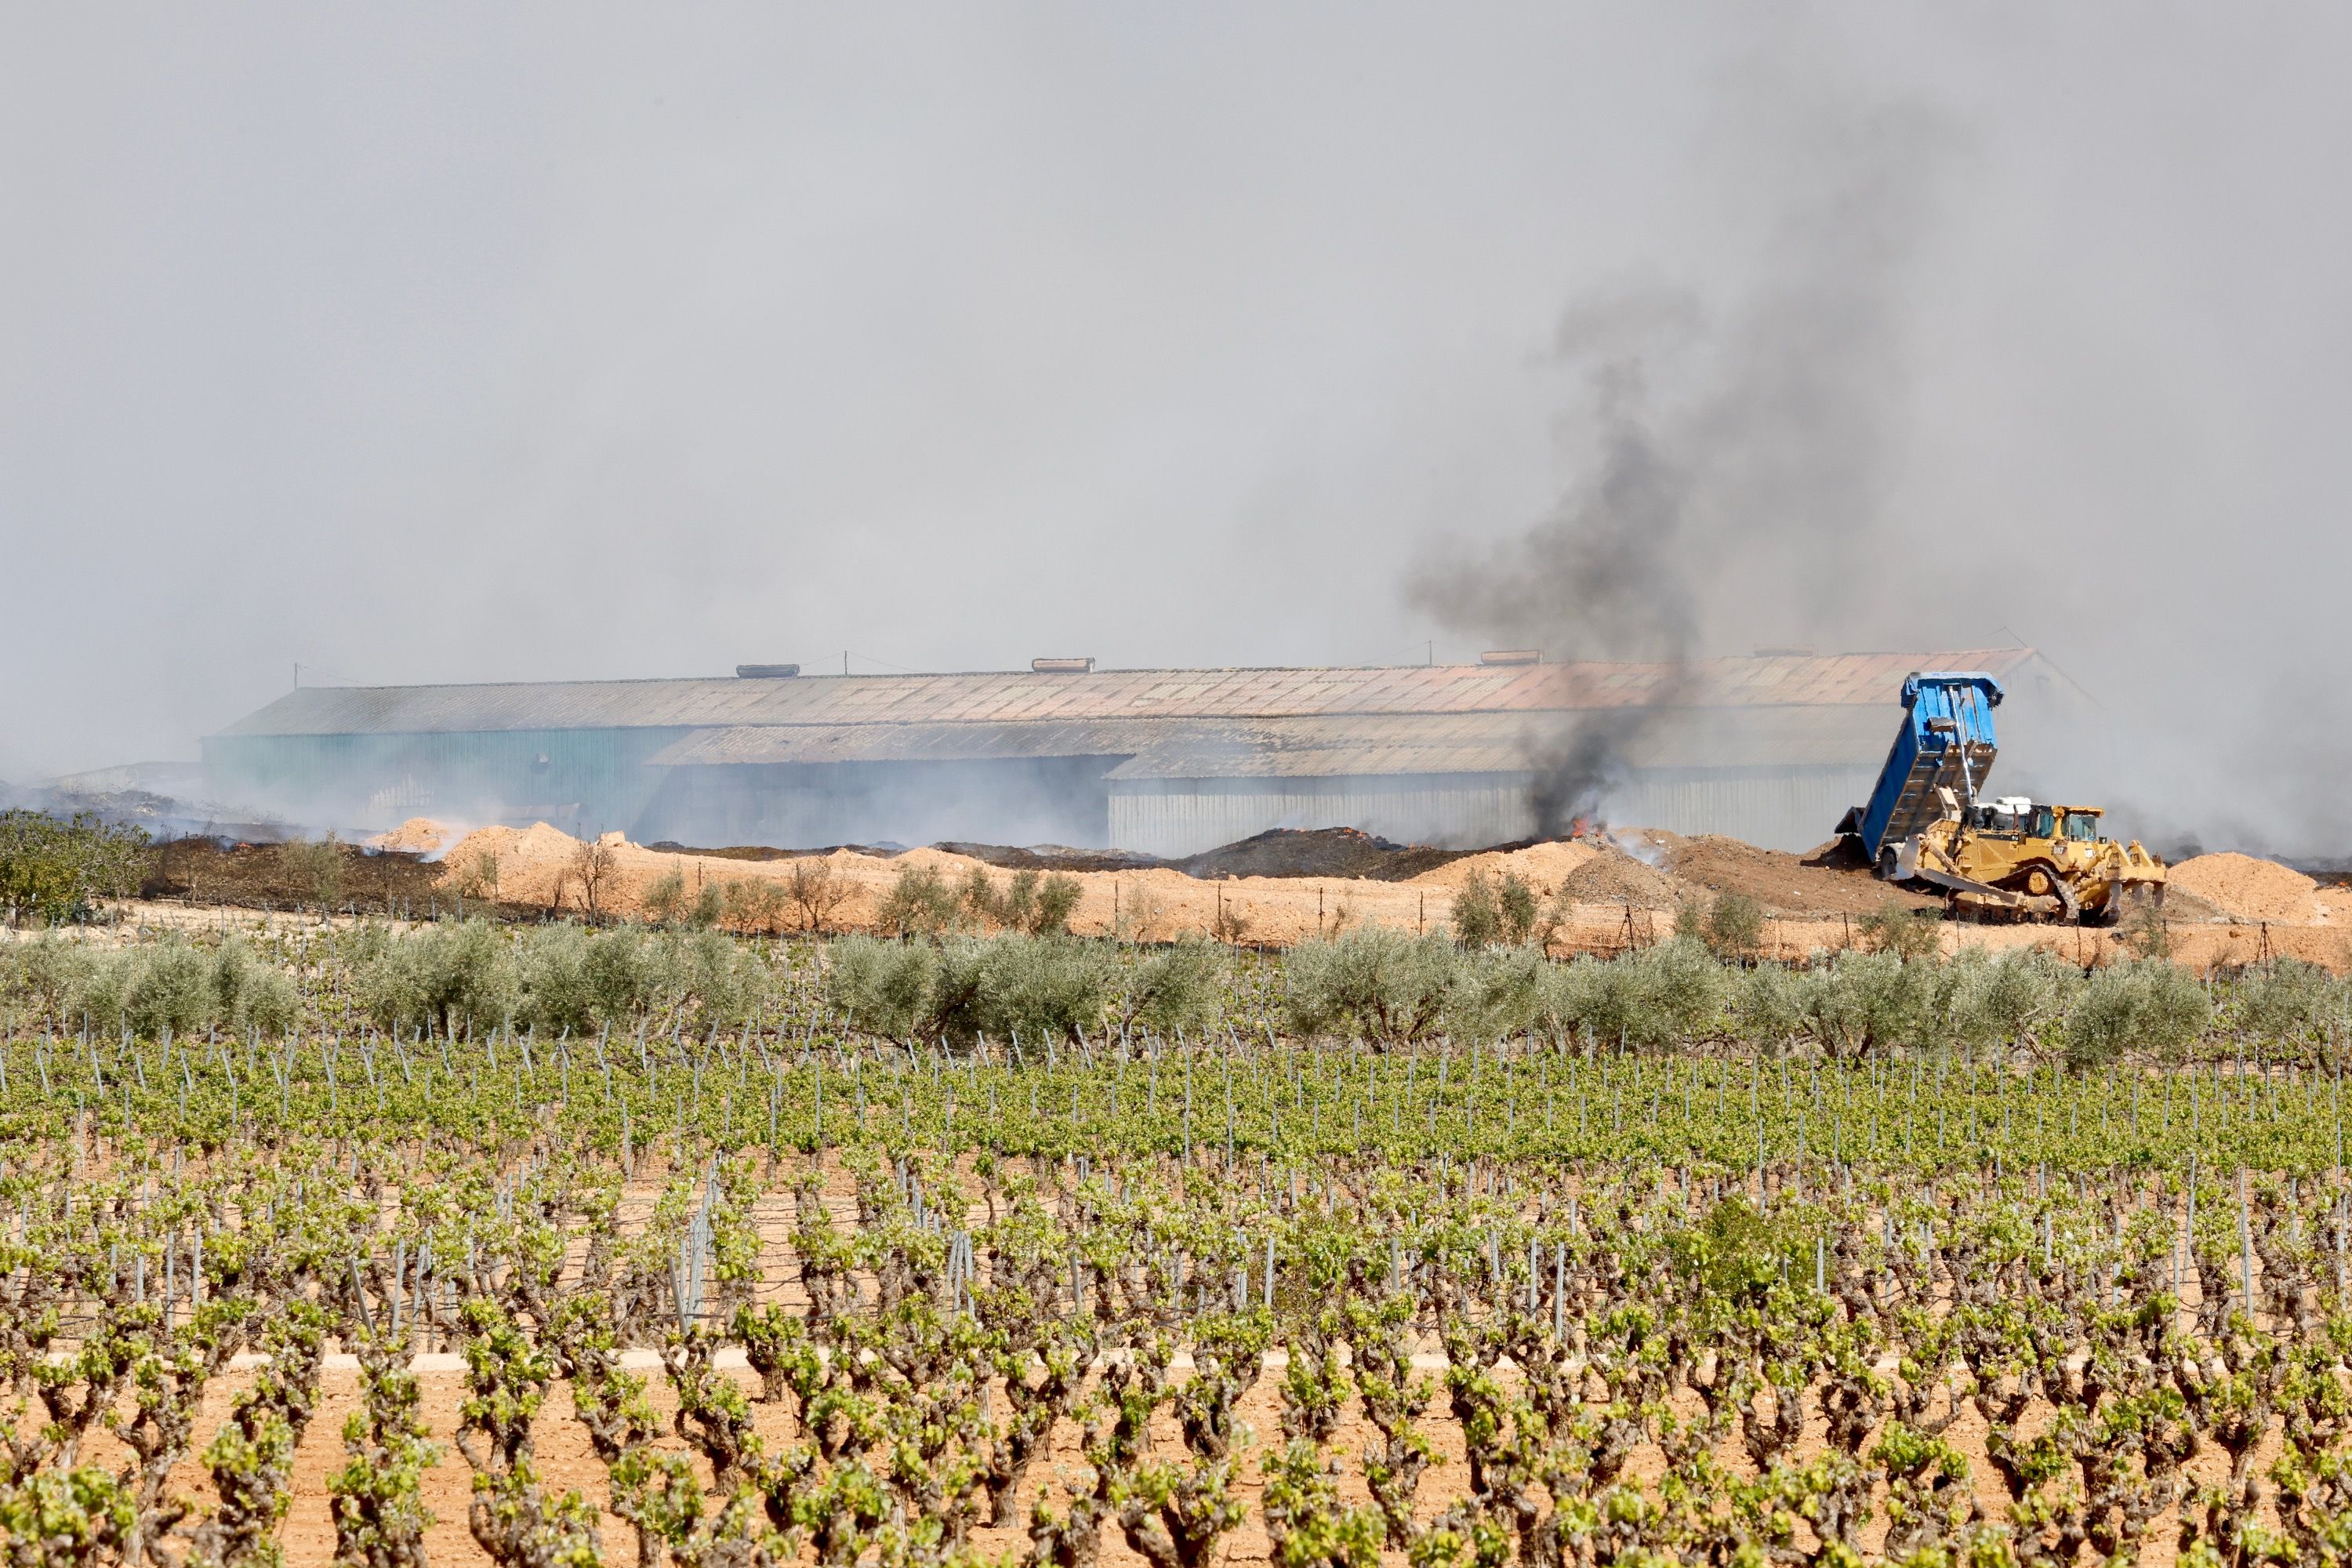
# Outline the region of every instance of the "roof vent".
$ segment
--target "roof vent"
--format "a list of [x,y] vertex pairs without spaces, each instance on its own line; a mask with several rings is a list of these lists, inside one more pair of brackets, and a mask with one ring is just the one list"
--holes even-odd
[[1489,650],[1480,654],[1480,663],[1485,666],[1528,666],[1540,664],[1542,660],[1541,649],[1508,649],[1505,650]]
[[734,668],[737,678],[751,679],[778,679],[797,677],[802,668],[796,663],[779,664],[741,664]]
[[1092,657],[1076,657],[1067,658],[1043,657],[1033,658],[1030,668],[1035,673],[1087,673],[1092,671],[1095,661]]

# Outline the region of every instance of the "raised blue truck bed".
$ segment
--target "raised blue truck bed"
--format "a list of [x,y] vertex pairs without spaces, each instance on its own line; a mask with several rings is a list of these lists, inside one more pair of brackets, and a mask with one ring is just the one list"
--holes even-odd
[[1993,676],[1981,672],[1926,672],[1908,675],[1901,690],[1906,715],[1868,803],[1847,813],[1839,832],[1856,837],[1871,865],[1878,866],[1886,851],[1941,816],[1940,789],[1949,788],[1966,803],[1982,790],[1998,751],[1992,710],[2003,699],[2003,689]]

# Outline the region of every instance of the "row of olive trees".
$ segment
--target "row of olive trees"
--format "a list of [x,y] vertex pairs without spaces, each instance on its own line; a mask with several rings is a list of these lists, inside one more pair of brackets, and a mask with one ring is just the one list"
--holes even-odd
[[903,942],[853,936],[833,945],[826,977],[826,1002],[849,1026],[887,1037],[1039,1043],[1114,1030],[1201,1035],[1215,1027],[1223,1013],[1230,979],[1225,951],[1207,942],[1186,942],[1147,954],[1126,952],[1115,944],[1073,938],[1003,935]]
[[88,945],[52,933],[0,948],[0,1000],[28,1016],[73,1032],[85,1027],[107,1036],[127,1027],[146,1037],[159,1037],[166,1029],[183,1036],[201,1028],[275,1033],[293,1026],[300,1013],[300,998],[293,975],[234,935],[214,946],[198,945],[177,936],[113,947]]
[[566,921],[508,931],[480,921],[440,922],[398,936],[381,927],[362,928],[355,945],[355,994],[382,1026],[461,1032],[507,1025],[551,1035],[584,1034],[650,1021],[698,1028],[745,1018],[766,997],[766,974],[749,949],[721,932],[707,930],[655,931],[633,925],[596,931]]
[[[2352,990],[2323,970],[2288,959],[2216,988],[2160,960],[2082,970],[2040,949],[1967,950],[1949,961],[1890,946],[1837,953],[1801,967],[1726,960],[1688,934],[1618,957],[1551,962],[1538,946],[1464,947],[1452,938],[1370,927],[1294,948],[1280,961],[1277,1005],[1288,1028],[1302,1035],[1486,1039],[1525,1034],[1648,1049],[1707,1039],[1850,1059],[1894,1049],[2014,1050],[2088,1068],[2131,1050],[2174,1055],[2202,1039],[2248,1040],[2333,1063]],[[732,1026],[779,1005],[778,972],[721,931],[555,924],[519,929],[451,921],[406,933],[364,924],[343,941],[351,1001],[379,1026],[444,1033],[511,1026],[581,1036],[606,1028]],[[1199,941],[1144,953],[1108,942],[1014,933],[888,941],[853,936],[825,947],[824,1000],[835,1024],[886,1037],[1042,1041],[1116,1028],[1199,1035],[1256,1011],[1223,947]],[[306,1000],[290,974],[237,936],[204,946],[176,936],[108,949],[47,936],[0,946],[0,1013],[71,1030],[286,1029],[301,1018]],[[344,1016],[318,997],[320,1021]]]
[[2114,1060],[2126,1049],[2175,1055],[2211,1031],[2240,1032],[2293,1048],[2330,1043],[2347,1005],[2347,985],[2313,966],[2288,960],[2235,984],[2218,1011],[2209,988],[2184,969],[2155,960],[2083,971],[2039,948],[1993,954],[1973,946],[1948,962],[1889,947],[1841,953],[1805,967],[1725,963],[1700,937],[1685,935],[1617,957],[1548,962],[1535,946],[1463,949],[1452,939],[1370,928],[1292,949],[1284,964],[1287,1023],[1297,1032],[1405,1040],[1441,1033],[1464,1039],[1529,1033],[1650,1049],[1709,1037],[1774,1049],[1807,1048],[1848,1059],[1893,1049],[2019,1050],[2086,1068]]

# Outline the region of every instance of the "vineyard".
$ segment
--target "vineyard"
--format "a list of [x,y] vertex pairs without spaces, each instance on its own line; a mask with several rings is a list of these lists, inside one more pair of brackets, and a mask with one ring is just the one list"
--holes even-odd
[[2325,1563],[2352,1560],[2352,1408],[2341,1079],[2345,984],[2293,962],[2205,979],[2158,962],[2083,972],[2033,951],[1948,961],[1885,941],[1801,967],[1728,962],[1689,935],[1604,962],[1368,930],[1272,957],[1197,942],[1156,948],[1056,937],[769,942],[631,928],[227,922],[193,931],[29,936],[0,946],[0,1365],[13,1409],[0,1474],[0,1537],[11,1564],[1328,1564]]

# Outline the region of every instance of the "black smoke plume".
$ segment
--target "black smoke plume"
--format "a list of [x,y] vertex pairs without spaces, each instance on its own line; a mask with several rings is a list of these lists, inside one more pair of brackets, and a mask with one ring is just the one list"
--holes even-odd
[[1479,552],[1454,548],[1417,573],[1410,598],[1451,628],[1542,649],[1549,660],[1638,660],[1661,667],[1649,706],[1587,711],[1529,734],[1530,805],[1541,834],[1593,816],[1629,767],[1629,752],[1665,712],[1696,702],[1695,660],[1762,641],[1847,645],[1868,631],[1889,475],[1898,453],[1907,384],[1903,351],[1914,265],[1954,136],[1939,116],[1912,105],[1858,105],[1827,90],[1781,85],[1739,94],[1724,140],[1738,150],[1738,201],[1763,201],[1760,243],[1746,280],[1712,309],[1698,288],[1648,279],[1586,291],[1562,311],[1550,360],[1573,375],[1576,397],[1565,428],[1572,478],[1554,510],[1522,534]]

